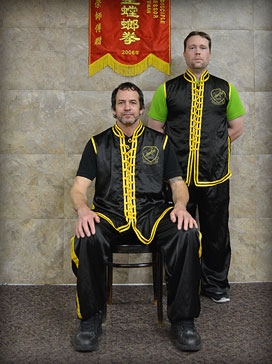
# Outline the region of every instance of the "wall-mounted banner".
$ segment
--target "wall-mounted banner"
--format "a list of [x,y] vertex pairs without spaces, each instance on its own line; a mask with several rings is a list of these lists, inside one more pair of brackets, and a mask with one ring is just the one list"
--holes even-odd
[[153,66],[166,74],[170,74],[170,0],[89,0],[89,72],[90,76],[109,65],[115,72],[125,76],[134,76],[142,72],[149,66]]

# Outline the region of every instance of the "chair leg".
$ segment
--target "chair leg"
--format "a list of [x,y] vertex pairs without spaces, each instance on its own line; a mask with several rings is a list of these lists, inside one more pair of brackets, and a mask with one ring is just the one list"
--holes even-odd
[[109,265],[105,264],[105,298],[106,298],[105,300],[103,312],[103,323],[105,323],[107,315],[107,306],[108,290],[108,266]]
[[157,255],[158,259],[157,264],[157,276],[158,274],[157,281],[157,285],[158,289],[157,294],[158,303],[157,305],[158,319],[159,321],[163,321],[163,254],[160,250]]
[[[108,304],[112,305],[112,291],[113,275],[113,269],[112,265],[108,265],[108,287],[107,287],[109,295],[108,302]],[[113,259],[113,255],[111,252],[109,259],[109,260],[112,264]]]
[[152,255],[152,262],[153,282],[153,288],[154,298],[154,302],[157,306],[158,302],[158,254],[157,252],[153,252]]

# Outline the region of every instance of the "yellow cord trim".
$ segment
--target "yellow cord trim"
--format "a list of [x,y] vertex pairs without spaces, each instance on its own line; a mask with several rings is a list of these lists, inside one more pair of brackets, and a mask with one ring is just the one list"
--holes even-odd
[[112,221],[112,220],[105,215],[99,212],[95,211],[96,214],[105,220],[116,230],[121,233],[122,232],[123,232],[129,229],[131,225],[131,222],[128,223],[128,224],[121,226],[117,228]]
[[139,240],[143,243],[147,245],[151,243],[154,238],[157,228],[159,223],[169,210],[173,209],[174,207],[172,206],[168,208],[167,208],[156,221],[153,226],[150,236],[148,239],[143,236],[136,226],[136,222],[133,222],[132,226]]
[[163,146],[163,150],[165,150],[166,145],[168,141],[168,134],[167,136],[166,134],[165,139]]
[[199,239],[200,243],[199,252],[198,251],[199,255],[199,258],[201,258],[202,254],[202,235],[200,231],[199,232]]
[[187,168],[186,184],[190,185],[192,174],[192,170],[196,163],[195,164],[197,157],[198,159],[200,144],[201,129],[202,119],[203,103],[204,95],[204,83],[209,77],[207,70],[201,75],[200,82],[197,83],[196,76],[187,69],[187,70],[184,76],[187,81],[191,82],[192,94],[191,110],[190,119],[189,147],[189,154]]
[[136,220],[136,198],[135,175],[135,166],[137,146],[137,142],[138,138],[143,132],[145,127],[143,125],[141,121],[140,121],[139,125],[134,132],[131,138],[131,147],[128,151],[125,141],[125,136],[122,130],[121,130],[116,123],[113,129],[114,133],[119,137],[120,141],[120,148],[122,164],[123,195],[124,203],[124,215],[127,222],[130,223]]
[[74,241],[75,237],[74,236],[71,240],[71,257],[73,261],[76,265],[77,269],[79,265],[79,260],[77,256],[76,255],[74,248]]
[[229,89],[229,101],[231,97],[231,90],[232,92],[231,87],[231,85],[228,81]]
[[[75,235],[71,240],[71,256],[73,261],[76,265],[77,269],[79,265],[79,260],[75,252],[74,245]],[[79,319],[82,319],[82,316],[80,310],[80,306],[78,297],[78,293],[76,291],[76,301],[77,311],[77,315]]]
[[[232,176],[232,174],[230,170],[230,153],[231,151],[230,144],[231,146],[230,137],[228,137],[228,171],[226,175],[220,179],[215,181],[209,182],[200,182],[198,179],[198,175],[196,180],[195,178],[195,182],[196,186],[203,187],[201,186],[207,187],[216,185],[224,182]],[[197,159],[197,169],[198,167],[199,162]]]
[[76,299],[77,311],[77,315],[79,319],[82,319],[82,315],[81,314],[79,300],[78,296],[78,292],[76,292]]
[[95,75],[94,74],[107,66],[110,66],[114,72],[118,73],[123,76],[135,76],[141,73],[147,69],[147,67],[152,66],[156,68],[160,71],[169,75],[170,75],[170,64],[164,61],[153,54],[149,54],[148,56],[138,63],[133,65],[126,65],[121,63],[117,61],[108,53],[93,63],[89,65],[89,76]]
[[165,82],[163,86],[164,90],[165,100],[167,98],[166,85],[166,84]]
[[97,154],[97,150],[95,142],[93,137],[91,137],[91,139],[96,156]]
[[226,175],[220,179],[215,181],[211,181],[203,182],[199,181],[198,175],[199,171],[199,155],[200,143],[202,120],[202,116],[204,96],[204,91],[205,83],[209,78],[210,76],[207,70],[202,74],[199,82],[197,82],[195,75],[187,69],[184,77],[187,81],[191,83],[192,93],[191,111],[190,120],[189,147],[189,154],[188,158],[187,169],[186,183],[189,187],[191,180],[193,172],[194,178],[194,182],[196,186],[201,187],[207,187],[216,185],[225,181],[231,177],[230,166],[230,139],[228,139],[228,171]]

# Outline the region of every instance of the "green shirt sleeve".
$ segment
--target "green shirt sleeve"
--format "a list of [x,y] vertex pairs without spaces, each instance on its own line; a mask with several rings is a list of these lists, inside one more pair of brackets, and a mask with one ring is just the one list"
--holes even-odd
[[166,122],[168,113],[168,110],[166,102],[166,98],[165,83],[161,85],[160,85],[153,95],[153,97],[149,112],[148,111],[148,116],[154,119],[162,122]]
[[245,114],[244,108],[243,107],[238,93],[234,86],[230,84],[231,89],[230,98],[227,107],[227,121],[230,121],[239,117]]

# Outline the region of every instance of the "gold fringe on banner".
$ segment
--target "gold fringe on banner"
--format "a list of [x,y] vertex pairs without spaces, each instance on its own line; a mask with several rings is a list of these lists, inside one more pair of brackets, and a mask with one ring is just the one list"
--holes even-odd
[[117,73],[123,76],[135,76],[141,73],[146,70],[148,66],[153,66],[163,73],[170,75],[170,64],[164,61],[152,54],[150,54],[144,59],[140,62],[136,64],[132,65],[126,65],[121,63],[117,61],[108,53],[93,63],[89,65],[89,76],[95,75],[94,74],[107,66],[109,66]]

